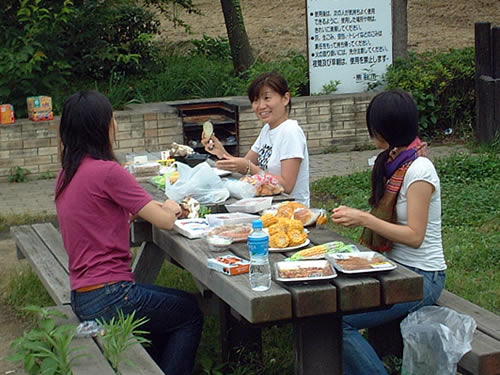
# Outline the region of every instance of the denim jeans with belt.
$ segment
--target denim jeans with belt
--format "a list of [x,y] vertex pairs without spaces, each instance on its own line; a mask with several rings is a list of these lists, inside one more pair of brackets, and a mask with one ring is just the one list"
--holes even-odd
[[435,304],[444,288],[446,276],[445,271],[424,271],[413,267],[405,266],[424,277],[424,296],[422,300],[397,304],[386,310],[355,314],[344,316],[343,321],[344,361],[344,375],[387,375],[387,371],[374,349],[358,330],[361,329],[375,327],[405,316],[410,313],[417,310],[422,307]]
[[136,311],[136,318],[146,317],[150,320],[139,328],[151,333],[146,337],[152,340],[152,345],[145,348],[162,370],[169,375],[180,374],[185,375],[192,374],[195,357],[199,343],[203,326],[203,315],[194,296],[184,291],[152,285],[137,284],[132,282],[117,282],[89,292],[72,292],[71,297],[72,308],[77,316],[82,320],[93,320],[97,318],[107,320],[118,316],[119,309],[126,315]]

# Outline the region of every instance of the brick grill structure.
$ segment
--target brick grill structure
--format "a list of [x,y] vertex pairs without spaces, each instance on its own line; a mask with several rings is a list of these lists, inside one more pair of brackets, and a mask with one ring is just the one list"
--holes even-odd
[[[115,153],[139,152],[146,150],[155,151],[169,148],[172,142],[183,143],[182,121],[174,105],[215,101],[226,101],[239,107],[239,147],[240,155],[246,154],[260,132],[262,125],[252,110],[250,103],[246,97],[227,97],[210,99],[130,105],[130,109],[123,111],[115,111],[115,117],[118,123],[118,132],[115,147]],[[328,151],[348,151],[371,143],[365,123],[365,111],[374,93],[336,95],[301,97],[292,97],[292,110],[289,117],[298,121],[306,135],[310,154],[316,154]],[[10,168],[18,166],[29,170],[31,179],[49,171],[56,173],[61,169],[58,157],[58,143],[57,139],[59,116],[50,121],[34,122],[27,119],[18,119],[14,124],[0,125],[0,181],[7,181],[10,173]]]

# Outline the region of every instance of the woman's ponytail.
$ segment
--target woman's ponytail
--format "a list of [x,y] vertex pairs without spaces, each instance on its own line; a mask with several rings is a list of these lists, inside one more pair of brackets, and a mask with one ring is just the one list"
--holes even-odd
[[384,194],[385,190],[385,166],[388,160],[390,154],[391,146],[384,151],[380,153],[377,157],[372,171],[371,180],[372,189],[371,190],[371,196],[369,199],[369,204],[373,207],[377,207]]

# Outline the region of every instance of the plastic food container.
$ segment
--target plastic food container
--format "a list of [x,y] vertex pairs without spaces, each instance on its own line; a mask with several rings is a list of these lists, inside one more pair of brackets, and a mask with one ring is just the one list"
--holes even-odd
[[134,164],[129,165],[129,170],[134,176],[139,177],[150,176],[154,176],[159,174],[161,165],[159,163],[155,162],[146,162],[148,163]]
[[234,224],[252,224],[254,220],[259,219],[260,216],[256,215],[249,214],[245,213],[237,212],[235,213],[227,213],[213,214],[209,214],[205,216],[210,226],[214,226]]
[[221,252],[227,250],[228,247],[232,244],[233,240],[231,237],[224,236],[218,235],[213,235],[209,234],[204,237],[204,238],[208,245],[210,251],[215,252]]
[[364,273],[369,272],[376,272],[393,270],[397,267],[396,264],[378,252],[370,251],[362,251],[364,252],[340,253],[332,253],[326,254],[326,257],[338,271],[348,274]]
[[210,227],[206,219],[199,218],[197,219],[180,219],[175,221],[173,229],[182,235],[190,239],[199,238],[205,235],[210,229]]
[[307,260],[305,261],[297,261],[293,262],[285,261],[275,263],[275,270],[276,280],[286,282],[308,281],[325,280],[333,279],[337,274],[328,260]]
[[272,203],[272,197],[257,197],[255,198],[248,198],[242,199],[232,204],[225,206],[229,213],[236,212],[256,213],[271,207]]

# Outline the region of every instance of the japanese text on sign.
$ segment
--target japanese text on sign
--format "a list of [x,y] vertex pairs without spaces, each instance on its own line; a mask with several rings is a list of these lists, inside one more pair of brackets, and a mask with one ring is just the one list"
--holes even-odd
[[362,0],[307,0],[309,55],[310,93],[324,93],[323,87],[334,81],[340,81],[336,93],[349,93],[365,91],[370,83],[375,83],[381,76],[392,62],[392,37],[391,0],[376,1]]

